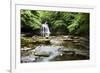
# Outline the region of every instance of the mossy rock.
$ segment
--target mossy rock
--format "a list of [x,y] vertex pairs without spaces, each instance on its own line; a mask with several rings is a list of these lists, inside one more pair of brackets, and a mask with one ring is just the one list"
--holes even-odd
[[31,38],[27,38],[21,37],[21,47],[28,47],[35,48],[35,43]]
[[21,56],[29,56],[32,52],[29,50],[21,50]]
[[49,57],[50,55],[50,54],[46,52],[41,52],[43,53],[34,53],[35,56],[44,57]]
[[38,44],[50,44],[50,39],[37,39],[36,42]]

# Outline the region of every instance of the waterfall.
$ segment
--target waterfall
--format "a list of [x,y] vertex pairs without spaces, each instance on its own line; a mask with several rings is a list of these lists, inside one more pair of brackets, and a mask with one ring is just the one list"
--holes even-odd
[[43,37],[49,37],[50,36],[50,32],[47,22],[43,23],[45,24],[42,24],[41,28],[42,26],[41,30],[41,33]]

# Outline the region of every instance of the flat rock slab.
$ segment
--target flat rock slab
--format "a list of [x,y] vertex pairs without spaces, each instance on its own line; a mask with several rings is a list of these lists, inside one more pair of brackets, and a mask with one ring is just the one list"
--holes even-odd
[[20,49],[22,50],[20,51],[24,51],[31,50],[31,48],[25,47]]
[[[22,63],[27,62],[40,62],[51,61],[53,61],[51,60],[56,61],[56,57],[62,56],[63,58],[63,54],[66,59],[69,57],[71,57],[71,60],[75,55],[81,55],[88,56],[88,51],[84,50],[75,49],[71,48],[65,48],[62,46],[49,46],[41,45],[39,46],[38,46],[33,50],[30,51],[34,53],[29,55],[30,56],[25,56],[21,57],[21,62],[24,62]],[[70,56],[73,55],[74,55],[74,56]]]

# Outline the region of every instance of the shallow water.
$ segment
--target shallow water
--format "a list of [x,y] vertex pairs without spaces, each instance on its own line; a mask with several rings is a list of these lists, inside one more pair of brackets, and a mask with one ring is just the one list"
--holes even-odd
[[57,38],[53,37],[55,38],[51,39],[50,40],[51,43],[47,45],[48,44],[37,44],[39,45],[34,48],[36,49],[32,49],[24,51],[24,53],[27,55],[21,55],[21,61],[22,63],[33,62],[38,62],[53,61],[63,61],[72,60],[70,61],[75,60],[88,60],[89,58],[89,49],[87,49],[82,46],[78,45],[78,46],[73,43],[72,40],[68,41],[61,41],[63,40],[59,39],[59,37]]

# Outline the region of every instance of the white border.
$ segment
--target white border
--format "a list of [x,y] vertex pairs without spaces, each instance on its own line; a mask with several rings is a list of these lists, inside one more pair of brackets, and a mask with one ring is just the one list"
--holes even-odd
[[[58,4],[58,6],[48,5],[38,5],[22,4],[15,4],[14,10],[15,9],[12,14],[13,15],[12,18],[12,25],[13,23],[12,28],[12,51],[11,49],[12,55],[12,65],[11,63],[12,72],[16,72],[17,73],[22,72],[20,73],[25,72],[35,72],[41,70],[39,71],[55,70],[70,68],[74,67],[74,68],[78,67],[77,68],[81,67],[94,66],[96,62],[95,62],[96,60],[95,59],[96,55],[95,57],[96,50],[95,41],[95,11],[93,7],[90,8],[86,7],[79,7],[79,6],[77,7],[73,6],[75,7],[65,6],[67,5],[62,6],[64,5],[59,6]],[[90,60],[86,60],[82,61],[83,60],[77,61],[71,61],[55,62],[47,62],[43,63],[45,62],[39,63],[27,63],[21,64],[20,61],[20,9],[24,9],[39,10],[43,10],[58,11],[74,12],[84,12],[88,13],[86,12],[90,13]]]

